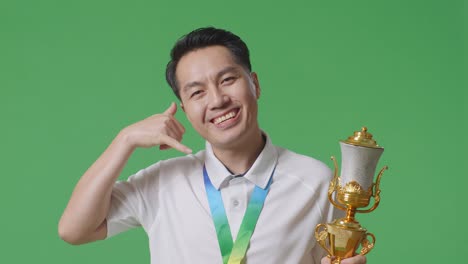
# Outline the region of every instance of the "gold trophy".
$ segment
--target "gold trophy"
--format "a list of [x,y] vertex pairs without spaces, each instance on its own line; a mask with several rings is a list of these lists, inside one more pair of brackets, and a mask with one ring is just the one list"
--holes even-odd
[[[376,141],[372,139],[372,135],[367,132],[367,128],[363,127],[361,131],[356,132],[346,140],[340,141],[342,157],[341,175],[338,178],[338,167],[335,157],[331,157],[334,163],[334,176],[329,186],[328,195],[329,200],[336,208],[346,211],[346,217],[337,219],[330,223],[317,225],[315,231],[315,237],[319,244],[328,252],[333,264],[340,264],[342,259],[355,256],[359,246],[361,246],[359,254],[364,255],[368,253],[374,246],[375,242],[375,236],[360,225],[355,218],[355,213],[370,213],[378,207],[380,200],[380,180],[383,173],[388,167],[384,166],[380,171],[374,184],[373,180],[376,166],[380,157],[384,150],[383,148],[377,145]],[[371,197],[375,199],[372,207],[367,209],[357,209],[368,207]],[[335,196],[332,195],[336,192]]]

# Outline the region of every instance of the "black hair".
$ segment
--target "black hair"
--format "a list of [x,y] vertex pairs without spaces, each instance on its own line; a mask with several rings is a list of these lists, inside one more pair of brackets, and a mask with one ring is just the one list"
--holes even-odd
[[197,29],[185,35],[176,42],[170,53],[171,59],[167,65],[166,70],[166,79],[176,96],[180,99],[179,89],[176,77],[176,71],[177,65],[181,58],[188,53],[195,50],[211,46],[222,46],[227,48],[233,56],[234,60],[239,64],[244,67],[250,72],[251,70],[251,66],[248,47],[241,38],[229,31],[212,27],[206,27]]

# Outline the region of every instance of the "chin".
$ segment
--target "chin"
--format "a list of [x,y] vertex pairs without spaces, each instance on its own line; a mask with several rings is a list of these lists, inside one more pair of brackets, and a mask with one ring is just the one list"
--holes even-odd
[[212,137],[212,145],[214,145],[214,143],[217,147],[224,148],[234,148],[242,144],[243,140],[249,131],[237,131],[236,132],[232,131],[234,133],[221,133],[221,135],[217,135],[216,137]]

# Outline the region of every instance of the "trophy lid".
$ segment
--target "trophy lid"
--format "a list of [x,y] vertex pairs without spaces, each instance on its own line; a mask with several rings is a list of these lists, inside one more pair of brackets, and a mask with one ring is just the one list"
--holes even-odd
[[357,131],[353,133],[355,134],[351,136],[346,140],[342,140],[341,142],[357,146],[374,148],[378,148],[382,149],[372,137],[372,134],[367,132],[367,127],[362,127],[361,131]]

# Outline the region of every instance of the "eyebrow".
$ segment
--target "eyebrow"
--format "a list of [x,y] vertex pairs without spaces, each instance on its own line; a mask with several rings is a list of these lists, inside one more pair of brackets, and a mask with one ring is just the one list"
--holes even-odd
[[[216,74],[216,78],[218,79],[219,78],[223,75],[229,72],[236,72],[238,71],[236,67],[234,66],[227,66]],[[203,83],[198,81],[194,81],[186,84],[183,88],[184,91],[186,92],[192,88],[198,86],[202,86],[203,84]]]

